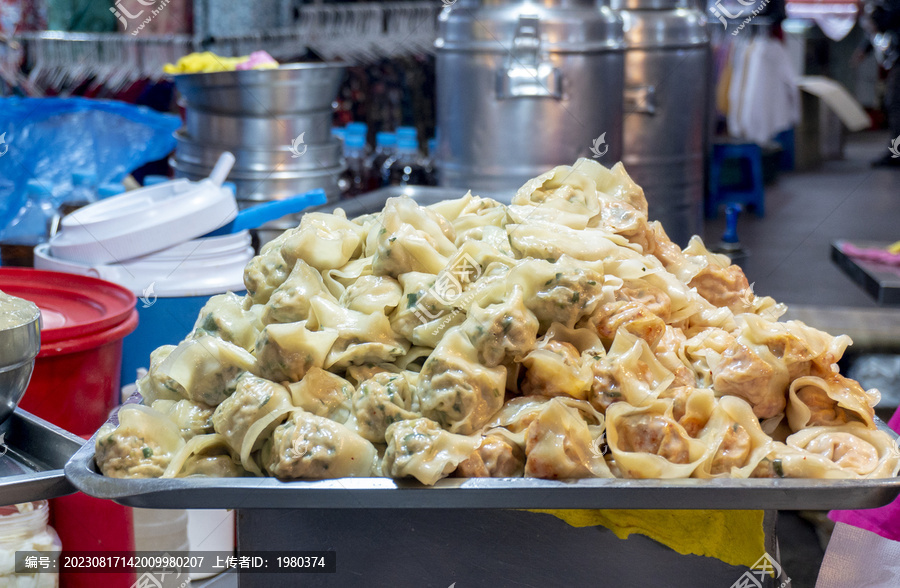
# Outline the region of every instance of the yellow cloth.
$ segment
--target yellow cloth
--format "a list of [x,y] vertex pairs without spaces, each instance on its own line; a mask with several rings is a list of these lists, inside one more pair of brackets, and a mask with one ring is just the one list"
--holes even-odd
[[766,551],[763,521],[765,511],[739,510],[530,510],[530,512],[551,514],[575,527],[595,526],[599,525],[609,528],[619,539],[625,539],[633,533],[642,534],[666,546],[683,555],[691,554],[716,558],[731,565],[752,567]]

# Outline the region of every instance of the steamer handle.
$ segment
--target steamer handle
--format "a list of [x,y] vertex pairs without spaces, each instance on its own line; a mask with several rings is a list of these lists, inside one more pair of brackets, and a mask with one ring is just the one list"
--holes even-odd
[[501,100],[525,97],[562,99],[563,73],[549,61],[541,59],[540,17],[536,15],[520,15],[511,51],[506,66],[497,72],[497,97]]

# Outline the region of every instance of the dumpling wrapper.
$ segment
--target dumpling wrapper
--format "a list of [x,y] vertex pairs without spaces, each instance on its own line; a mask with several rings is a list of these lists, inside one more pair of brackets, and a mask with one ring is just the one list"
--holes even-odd
[[197,339],[187,340],[179,344],[160,364],[158,370],[160,377],[167,378],[178,385],[183,398],[211,406],[217,406],[233,392],[237,377],[244,371],[256,372],[256,360],[249,352],[233,344],[211,336],[204,336]]
[[858,383],[834,373],[825,379],[815,376],[806,376],[795,379],[791,384],[789,390],[789,400],[786,410],[788,421],[792,430],[796,432],[811,426],[832,426],[858,422],[871,429],[876,429],[873,407],[881,397],[877,390],[864,391]]
[[317,367],[311,367],[300,382],[289,384],[288,388],[294,405],[318,416],[322,416],[343,423],[350,417],[352,406],[353,385],[342,377]]
[[208,434],[194,437],[184,446],[172,460],[162,477],[167,478],[195,476],[216,477],[239,477],[244,475],[244,471],[240,464],[240,457],[229,445],[227,441],[223,436],[216,434]]
[[736,397],[724,397],[719,400],[706,425],[697,437],[711,450],[693,473],[693,477],[717,477],[748,478],[759,464],[771,451],[773,441],[762,429],[749,404],[745,401]]
[[[826,427],[810,427],[787,437],[786,445],[823,458],[852,477],[881,478],[896,477],[900,468],[900,450],[896,441],[889,433],[876,429],[870,429],[859,423],[851,423],[846,425]],[[809,477],[839,477],[814,475]],[[785,473],[789,475],[790,470],[785,468]]]

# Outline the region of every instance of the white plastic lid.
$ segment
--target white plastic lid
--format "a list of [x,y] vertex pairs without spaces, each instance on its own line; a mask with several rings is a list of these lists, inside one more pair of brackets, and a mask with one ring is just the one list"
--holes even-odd
[[119,263],[169,248],[204,235],[230,222],[239,212],[233,192],[207,179],[195,183],[180,179],[129,192],[94,203],[80,209],[62,219],[60,232],[50,240],[50,254],[57,259],[89,264]]
[[195,240],[146,256],[130,260],[126,263],[89,265],[60,259],[52,256],[49,245],[43,244],[35,247],[35,268],[96,277],[119,284],[139,296],[179,297],[192,296],[208,296],[227,292],[244,290],[243,273],[245,266],[253,258],[250,235],[246,230],[237,233]]

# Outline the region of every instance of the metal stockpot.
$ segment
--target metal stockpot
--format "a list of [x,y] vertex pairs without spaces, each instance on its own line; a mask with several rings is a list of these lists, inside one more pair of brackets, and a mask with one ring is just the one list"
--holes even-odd
[[185,110],[185,132],[194,140],[201,143],[212,143],[225,146],[253,146],[257,148],[283,147],[290,144],[303,133],[304,144],[322,144],[331,141],[332,117],[332,110],[330,106],[323,110],[286,116],[234,116],[215,114],[190,108]]
[[[345,168],[342,164],[311,170],[284,172],[279,171],[230,173],[227,179],[235,184],[237,201],[264,202],[274,200],[279,200],[318,188],[325,190],[328,201],[337,200],[340,196],[338,181]],[[193,165],[174,159],[169,160],[175,172],[175,177],[198,180],[208,177],[211,167]]]
[[332,137],[320,144],[304,145],[301,151],[295,152],[289,147],[266,148],[236,147],[195,140],[184,132],[179,131],[174,134],[176,141],[175,161],[184,164],[212,169],[223,151],[230,151],[235,157],[235,163],[229,176],[250,172],[266,173],[306,171],[339,166],[341,162],[342,144],[339,140]]
[[622,160],[633,179],[643,188],[649,204],[650,217],[662,222],[671,239],[684,246],[692,235],[702,233],[706,154],[708,149],[709,107],[711,101],[709,40],[704,14],[681,0],[612,0],[612,7],[620,12],[625,24],[625,116]]
[[340,63],[296,63],[282,65],[275,69],[267,69],[175,75],[175,84],[189,108],[223,115],[274,117],[321,111],[330,108],[344,77],[346,64]]
[[605,143],[598,144],[602,162],[611,166],[621,155],[624,53],[621,18],[605,7],[598,11],[593,0],[547,0],[537,3],[514,0],[459,0],[440,14],[437,47],[437,115],[439,144],[437,158],[441,185],[482,190],[516,189],[529,179],[559,164],[572,164],[579,156],[591,157],[595,140],[605,133]]

